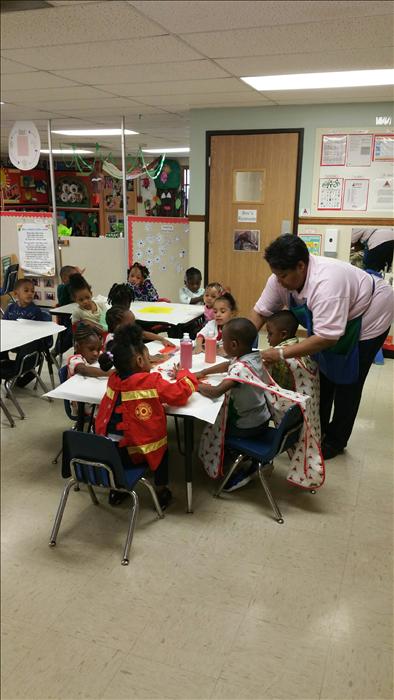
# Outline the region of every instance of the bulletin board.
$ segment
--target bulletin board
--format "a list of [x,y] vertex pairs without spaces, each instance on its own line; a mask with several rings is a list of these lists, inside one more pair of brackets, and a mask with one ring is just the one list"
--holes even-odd
[[189,222],[187,218],[145,217],[128,216],[129,267],[134,261],[145,265],[150,271],[150,278],[160,296],[175,302],[179,302],[179,290],[184,284],[184,275],[188,266],[189,252]]
[[[0,212],[1,237],[2,247],[2,256],[9,257],[15,262],[20,263],[19,256],[18,233],[18,226],[24,223],[34,223],[47,225],[48,223],[52,223],[52,213],[14,212]],[[20,269],[19,273],[19,277],[27,277],[33,280],[34,284],[34,300],[37,305],[45,307],[52,307],[56,305],[56,291],[57,279],[56,275],[48,276],[29,275]]]
[[392,217],[394,208],[394,132],[384,127],[336,129],[324,128],[316,130],[316,144],[311,215],[318,216],[381,218]]

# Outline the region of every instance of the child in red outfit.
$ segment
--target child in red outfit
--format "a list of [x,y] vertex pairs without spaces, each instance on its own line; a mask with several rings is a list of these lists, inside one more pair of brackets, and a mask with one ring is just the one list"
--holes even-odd
[[[176,381],[172,383],[164,380],[158,372],[150,372],[151,366],[148,351],[143,342],[142,331],[137,325],[121,327],[115,334],[111,353],[105,353],[99,358],[100,366],[106,371],[114,364],[116,371],[110,376],[106,394],[100,404],[96,420],[96,432],[119,440],[123,463],[125,467],[146,462],[155,475],[155,482],[159,502],[162,508],[166,508],[173,496],[168,488],[168,461],[166,416],[162,403],[180,406],[186,404],[189,398],[197,388],[198,382],[195,376],[186,370],[177,371]],[[121,494],[115,491],[112,500],[113,505],[121,501]]]

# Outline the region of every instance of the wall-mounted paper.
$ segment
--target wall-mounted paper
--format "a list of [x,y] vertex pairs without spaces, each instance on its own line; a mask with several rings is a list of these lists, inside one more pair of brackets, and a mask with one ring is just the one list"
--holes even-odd
[[375,135],[374,144],[374,161],[394,161],[394,134],[386,135]]
[[344,195],[343,210],[366,211],[367,209],[369,186],[369,179],[347,179],[345,182]]
[[256,252],[260,250],[260,230],[251,230],[239,229],[234,231],[233,249],[236,251]]
[[302,233],[298,233],[299,237],[304,241],[307,247],[310,254],[317,255],[321,255],[322,238],[322,234],[313,234],[313,235]]
[[376,210],[393,211],[394,207],[394,178],[376,178],[371,184],[370,206],[369,207],[370,210]]
[[355,167],[359,166],[363,167],[371,165],[371,159],[373,135],[371,134],[349,134],[347,144],[347,167]]
[[343,178],[334,178],[329,177],[325,178],[321,178],[319,182],[318,209],[321,210],[341,210],[342,206],[342,200]]
[[323,135],[322,139],[321,156],[321,166],[341,165],[345,165],[346,155],[347,139],[346,135],[330,134],[328,135]]
[[31,223],[25,222],[18,224],[19,263],[22,270],[33,275],[55,276],[55,258],[54,247],[51,223]]
[[254,222],[254,224],[257,220],[257,210],[255,209],[238,209],[238,222]]

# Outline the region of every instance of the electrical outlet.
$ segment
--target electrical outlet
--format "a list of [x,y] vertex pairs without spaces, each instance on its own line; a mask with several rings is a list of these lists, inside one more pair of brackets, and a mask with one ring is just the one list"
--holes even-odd
[[336,254],[338,249],[338,229],[330,228],[326,230],[324,246],[324,253]]

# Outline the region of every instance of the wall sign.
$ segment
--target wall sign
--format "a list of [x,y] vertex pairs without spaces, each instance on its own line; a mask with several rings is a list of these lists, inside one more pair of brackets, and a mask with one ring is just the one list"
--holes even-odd
[[54,245],[52,231],[52,223],[23,222],[17,225],[19,250],[19,256],[20,266],[23,271],[32,275],[43,276],[55,276],[55,260]]
[[254,222],[254,224],[257,220],[257,210],[255,209],[238,209],[238,219],[237,217],[238,222]]
[[322,234],[317,234],[309,235],[311,234],[298,233],[299,237],[304,241],[307,247],[310,254],[317,255],[321,255],[322,238]]
[[9,157],[12,163],[20,170],[30,170],[36,167],[40,157],[41,142],[38,131],[34,123],[29,121],[17,121],[12,128],[9,137]]

